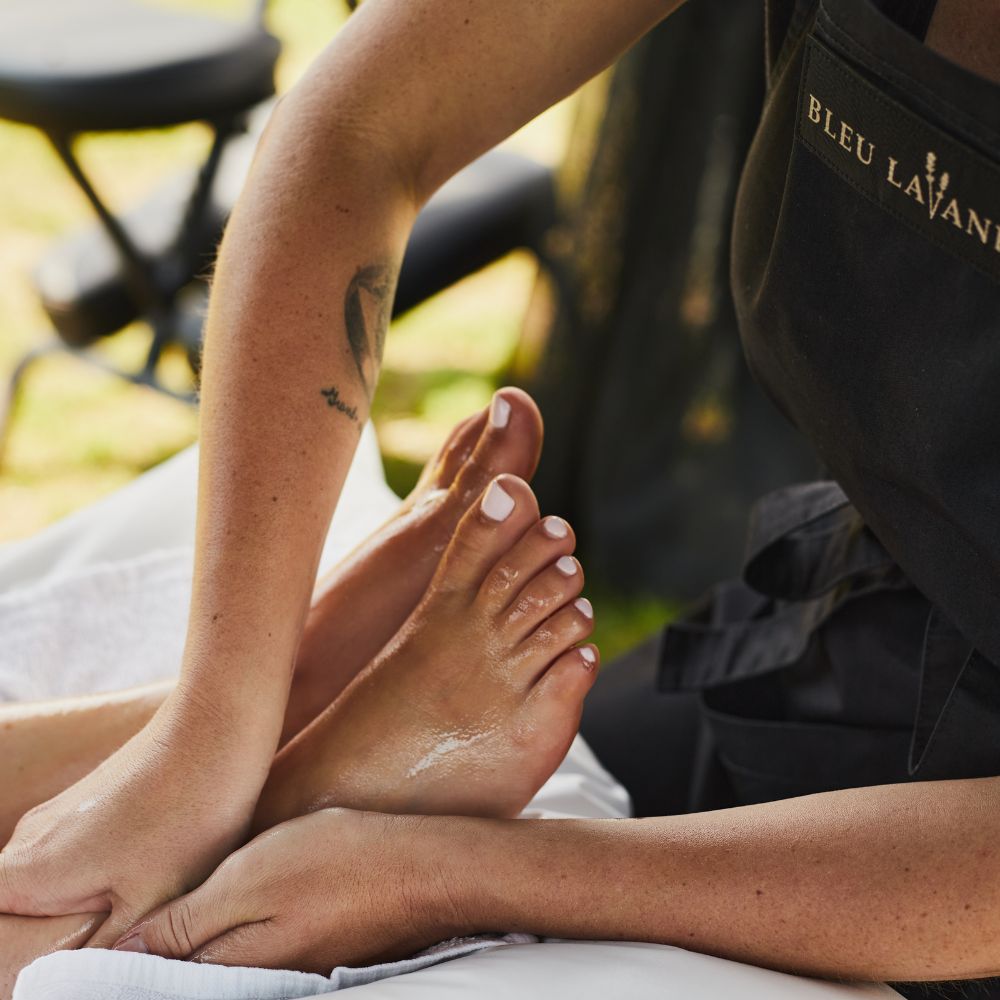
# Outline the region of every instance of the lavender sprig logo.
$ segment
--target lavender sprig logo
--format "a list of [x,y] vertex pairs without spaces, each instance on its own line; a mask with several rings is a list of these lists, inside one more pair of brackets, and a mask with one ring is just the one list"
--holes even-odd
[[935,218],[950,182],[949,172],[943,172],[936,181],[936,174],[937,158],[935,152],[929,151],[926,157],[926,176],[928,192],[928,212],[931,220]]
[[[877,132],[878,122],[847,121],[812,92],[806,91],[809,100],[803,102],[799,134],[803,141],[847,182],[895,214],[907,212],[902,218],[934,232],[939,239],[949,240],[957,252],[963,255],[977,247],[991,250],[991,270],[1000,269],[1000,206],[995,183],[986,186],[991,176],[959,147],[946,148],[943,156],[925,146],[900,151],[884,147],[881,139],[867,139],[864,134]],[[964,197],[979,190],[979,204],[968,203]],[[877,120],[882,115],[873,104],[871,109]],[[949,163],[953,173],[942,168]]]

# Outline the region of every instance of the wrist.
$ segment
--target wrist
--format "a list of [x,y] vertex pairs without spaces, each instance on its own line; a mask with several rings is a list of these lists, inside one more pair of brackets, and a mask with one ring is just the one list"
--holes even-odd
[[204,754],[221,760],[228,757],[242,764],[244,770],[259,770],[262,766],[265,774],[273,759],[282,722],[281,717],[274,719],[238,698],[229,698],[214,690],[204,690],[201,685],[188,683],[182,677],[163,703],[150,725],[157,725],[165,738],[184,747],[191,758]]
[[[543,935],[559,935],[562,905],[576,887],[567,886],[559,861],[566,852],[573,852],[578,824],[571,821],[533,820],[502,820],[456,817],[421,817],[415,836],[411,833],[407,842],[417,849],[425,893],[421,902],[444,938],[484,933],[522,932]],[[570,893],[553,891],[550,875]]]
[[280,663],[269,664],[262,655],[253,656],[238,650],[228,650],[214,655],[185,655],[171,701],[172,708],[180,717],[192,719],[197,723],[214,721],[225,732],[233,730],[235,734],[253,735],[254,741],[262,730],[280,732],[290,691],[292,671],[283,658]]
[[477,891],[474,859],[484,847],[479,841],[492,838],[491,821],[447,816],[401,816],[397,819],[398,851],[408,862],[408,894],[414,922],[433,932],[436,940],[446,940],[491,930],[488,919],[484,921],[480,895]]

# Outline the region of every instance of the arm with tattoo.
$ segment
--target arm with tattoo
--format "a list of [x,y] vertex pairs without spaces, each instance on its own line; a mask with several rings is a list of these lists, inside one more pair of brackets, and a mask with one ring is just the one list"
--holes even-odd
[[[348,285],[344,303],[344,326],[357,372],[357,381],[370,403],[376,385],[384,347],[385,336],[388,329],[397,274],[397,270],[392,264],[373,264],[358,268]],[[357,406],[348,404],[336,385],[320,390],[328,405],[356,424],[359,420]]]
[[368,0],[300,84],[279,103],[222,244],[208,323],[203,382],[203,419],[197,577],[185,671],[198,690],[233,689],[232,676],[251,674],[281,702],[321,543],[375,389],[400,264],[416,213],[432,192],[461,167],[600,69],[676,5],[675,0],[635,0],[613,11],[603,0],[557,0],[543,5],[517,0],[500,5],[476,0]]

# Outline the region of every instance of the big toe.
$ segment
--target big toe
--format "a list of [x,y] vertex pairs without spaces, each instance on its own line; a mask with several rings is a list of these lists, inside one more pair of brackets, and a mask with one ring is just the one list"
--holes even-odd
[[541,452],[543,433],[542,417],[533,399],[521,389],[506,386],[495,393],[486,420],[473,450],[454,476],[453,488],[458,498],[467,505],[482,493],[491,479],[503,473],[508,473],[527,480],[531,478],[536,470]]
[[538,504],[528,484],[516,476],[505,474],[493,479],[461,519],[439,566],[434,583],[435,588],[449,591],[464,590],[474,597],[488,574],[504,553],[510,550],[538,519]]

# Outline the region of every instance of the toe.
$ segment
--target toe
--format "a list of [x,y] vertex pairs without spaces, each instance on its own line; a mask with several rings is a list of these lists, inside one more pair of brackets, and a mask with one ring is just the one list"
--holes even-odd
[[[567,556],[575,549],[575,536],[569,524],[561,518],[550,516],[535,523],[513,547],[503,553],[484,581],[479,597],[486,613],[498,617],[521,600],[522,593],[546,567],[556,564],[561,557]],[[568,564],[562,563],[563,570],[568,569]],[[511,586],[511,581],[517,581],[517,586]],[[551,607],[549,614],[556,609]]]
[[[501,475],[490,482],[480,497],[463,516],[443,557],[431,587],[444,591],[467,591],[471,600],[478,594],[484,580],[505,553],[515,546],[525,533],[538,519],[537,503],[528,484],[513,475]],[[508,581],[508,587],[520,586],[521,581],[515,577]]]
[[593,631],[594,621],[592,606],[586,598],[579,597],[545,620],[520,645],[521,654],[517,668],[523,683],[532,685],[551,663],[574,645],[587,639]]
[[461,469],[471,458],[488,420],[489,410],[486,407],[462,421],[453,429],[435,457],[425,466],[416,491],[427,489],[446,489],[452,485]]
[[514,642],[521,642],[536,630],[541,623],[558,611],[579,595],[583,588],[584,577],[580,563],[573,556],[563,555],[528,582],[513,601],[502,613],[501,621],[510,640]]
[[471,454],[458,471],[454,480],[456,499],[467,505],[480,495],[492,478],[502,473],[509,473],[529,480],[536,470],[541,451],[542,435],[542,419],[536,404],[524,391],[507,386],[495,394],[481,433]]
[[565,652],[550,663],[527,694],[524,704],[528,722],[527,728],[537,733],[541,752],[549,758],[553,771],[565,756],[579,728],[585,698],[597,678],[599,657],[596,646],[589,644]]
[[579,704],[582,708],[582,700],[592,686],[598,674],[600,658],[597,646],[592,643],[569,650],[554,660],[538,680],[531,694],[532,701],[554,701],[565,709],[567,705]]

